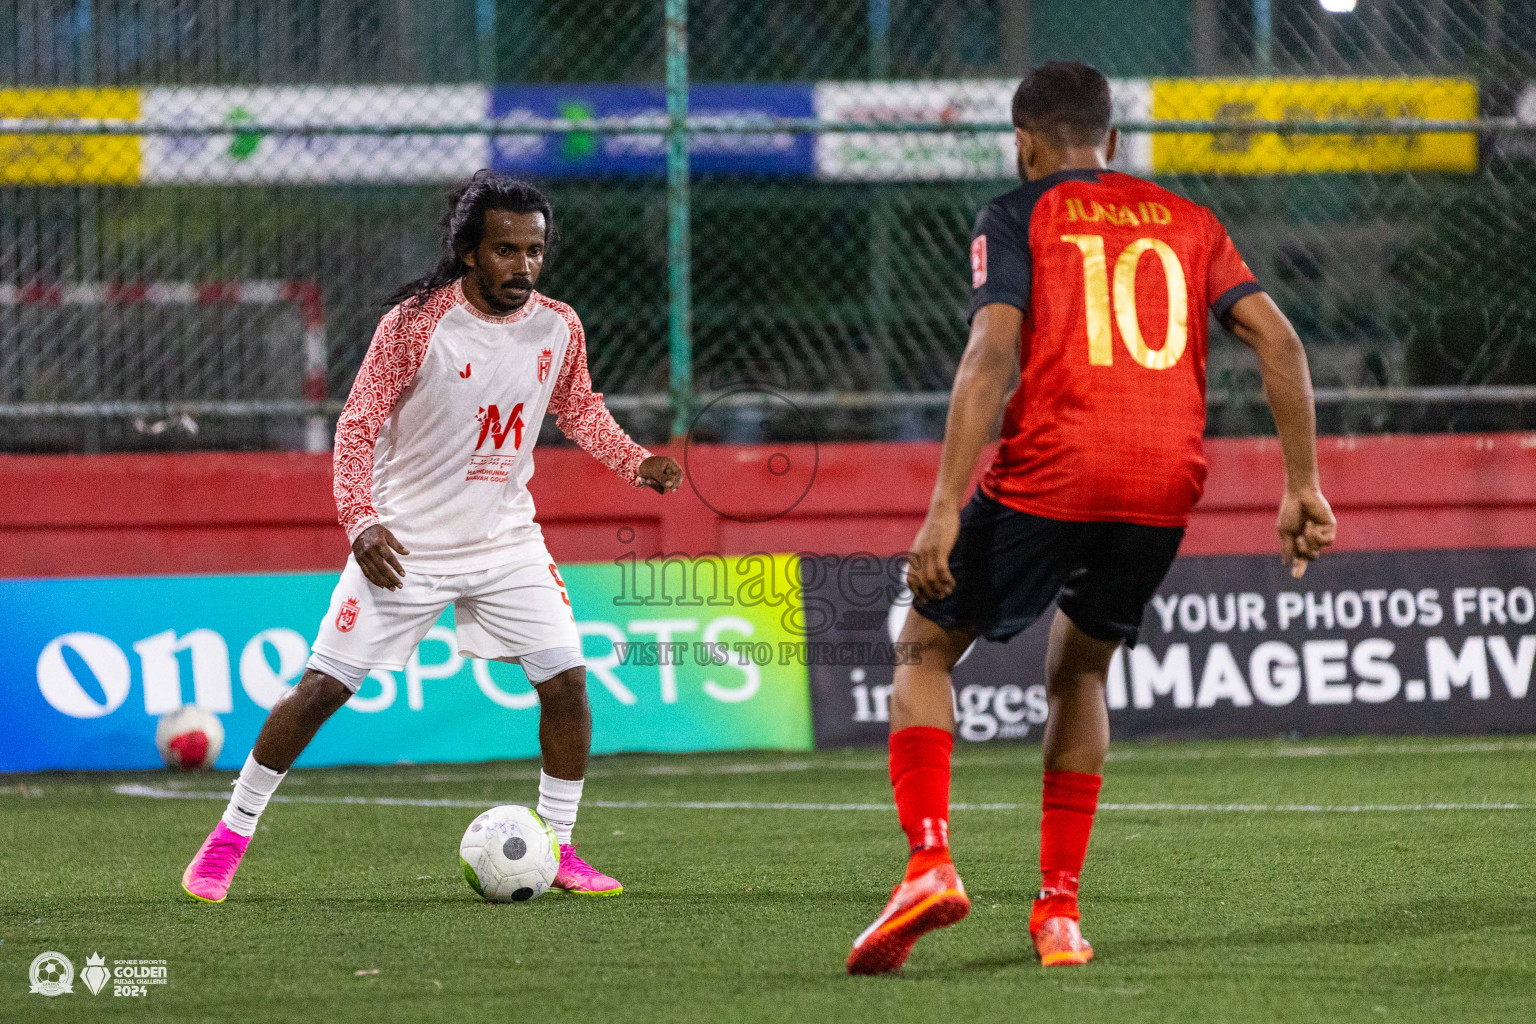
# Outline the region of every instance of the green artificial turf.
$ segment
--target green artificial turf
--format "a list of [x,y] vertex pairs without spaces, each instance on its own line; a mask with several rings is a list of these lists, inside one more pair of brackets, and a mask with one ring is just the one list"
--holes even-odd
[[[953,781],[956,802],[1020,806],[954,811],[953,848],[974,903],[970,918],[921,942],[900,976],[850,979],[842,970],[850,941],[880,909],[901,867],[903,847],[891,810],[594,807],[593,802],[889,803],[883,751],[605,758],[594,761],[577,835],[584,855],[625,882],[624,896],[600,901],[551,895],[524,905],[482,904],[460,874],[456,844],[475,808],[327,802],[349,797],[534,803],[537,766],[520,763],[294,771],[279,795],[313,801],[272,804],[225,905],[195,905],[180,892],[180,872],[222,809],[214,800],[133,798],[113,791],[126,783],[226,793],[230,773],[193,777],[146,773],[0,777],[0,1020],[101,1019],[276,1021],[1073,1021],[1499,1021],[1531,1019],[1536,997],[1536,741],[1498,740],[1118,745],[1102,797],[1112,804],[1256,805],[1263,809],[1107,809],[1101,812],[1084,878],[1084,927],[1099,956],[1088,968],[1040,970],[1025,931],[1036,878],[1040,754],[1031,747],[961,747]],[[31,958],[53,948],[83,969],[86,955],[167,961],[169,983],[142,998],[91,996],[77,976],[74,993],[47,999],[27,991]],[[1516,809],[1276,810],[1276,805],[1415,805],[1516,803]]]

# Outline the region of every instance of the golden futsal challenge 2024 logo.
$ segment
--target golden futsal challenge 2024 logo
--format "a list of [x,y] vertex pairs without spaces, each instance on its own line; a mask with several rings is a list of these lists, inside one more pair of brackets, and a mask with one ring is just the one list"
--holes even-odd
[[[101,953],[94,952],[86,957],[86,964],[79,976],[92,996],[99,995],[111,981],[113,997],[143,997],[148,995],[149,986],[168,984],[167,962],[163,960],[113,960],[110,969]],[[49,998],[74,993],[75,970],[71,959],[56,951],[44,951],[32,961],[29,972],[30,992]]]

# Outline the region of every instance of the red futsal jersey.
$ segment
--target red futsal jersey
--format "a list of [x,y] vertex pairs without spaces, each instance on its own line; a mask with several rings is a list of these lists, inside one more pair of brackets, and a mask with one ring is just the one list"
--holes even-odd
[[1039,516],[1068,521],[1122,521],[1154,526],[1183,526],[1202,492],[1206,469],[1202,452],[1209,311],[1224,323],[1238,299],[1262,290],[1212,211],[1146,181],[1116,172],[1070,169],[1027,184],[988,203],[978,218],[971,246],[972,284],[971,317],[986,304],[1003,303],[1022,309],[1021,382],[1006,411],[998,456],[982,482],[984,492],[1007,506]]

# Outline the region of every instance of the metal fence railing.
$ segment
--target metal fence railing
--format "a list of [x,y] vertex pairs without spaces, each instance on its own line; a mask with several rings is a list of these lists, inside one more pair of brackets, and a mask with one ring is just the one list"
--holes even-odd
[[[689,428],[716,439],[936,437],[965,330],[967,238],[977,209],[1015,184],[1008,104],[1016,79],[1033,60],[1088,59],[1112,76],[1123,144],[1117,163],[1212,207],[1309,344],[1324,429],[1346,432],[1536,428],[1536,26],[1536,0],[1359,0],[1351,13],[1328,13],[1314,0],[1028,0],[693,0],[465,0],[343,4],[249,0],[36,1],[0,9],[0,451],[322,446],[389,291],[431,262],[446,185],[488,165],[538,179],[552,194],[563,237],[540,288],[574,305],[586,323],[594,379],[630,429],[651,441]],[[1217,330],[1209,364],[1213,434],[1269,430],[1252,357]],[[313,302],[264,301],[262,290],[312,286]]]

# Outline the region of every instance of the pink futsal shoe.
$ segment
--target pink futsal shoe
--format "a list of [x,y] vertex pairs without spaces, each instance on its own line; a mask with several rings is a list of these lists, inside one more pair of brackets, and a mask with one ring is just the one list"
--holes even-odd
[[576,844],[560,844],[560,867],[550,888],[570,894],[590,896],[617,896],[623,892],[623,887],[616,879],[601,872],[575,854]]
[[221,820],[207,838],[185,871],[182,882],[184,890],[195,900],[214,903],[223,901],[243,856],[250,842],[250,838],[242,836],[229,829]]

